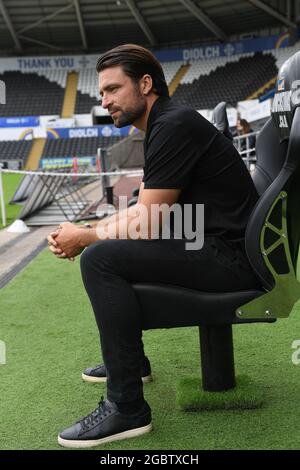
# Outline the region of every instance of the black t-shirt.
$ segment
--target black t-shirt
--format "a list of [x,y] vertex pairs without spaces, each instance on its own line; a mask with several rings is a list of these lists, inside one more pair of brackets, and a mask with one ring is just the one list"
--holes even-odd
[[222,134],[208,121],[195,110],[175,104],[170,98],[160,97],[155,102],[149,114],[144,144],[145,160],[143,181],[145,189],[182,189],[178,202],[182,205],[191,203],[193,207],[197,204],[204,204],[204,230],[205,236],[215,236],[222,237],[229,241],[243,241],[247,222],[258,197],[257,193],[249,173],[241,157],[229,139]]

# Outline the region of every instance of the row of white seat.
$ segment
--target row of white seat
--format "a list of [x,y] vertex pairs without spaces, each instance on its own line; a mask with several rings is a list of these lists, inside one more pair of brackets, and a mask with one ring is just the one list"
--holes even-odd
[[63,88],[67,87],[66,86],[67,76],[67,72],[66,70],[58,69],[52,69],[48,70],[44,70],[38,71],[38,75],[47,78],[50,82],[54,82],[61,86]]
[[273,49],[268,51],[264,51],[264,54],[270,53],[273,54],[276,60],[276,64],[278,69],[279,70],[285,61],[290,57],[300,50],[300,41],[293,46],[283,48]]
[[93,98],[99,99],[99,96],[97,80],[97,74],[95,68],[87,68],[85,69],[84,69],[79,72],[78,83],[77,88],[81,93],[86,94]]

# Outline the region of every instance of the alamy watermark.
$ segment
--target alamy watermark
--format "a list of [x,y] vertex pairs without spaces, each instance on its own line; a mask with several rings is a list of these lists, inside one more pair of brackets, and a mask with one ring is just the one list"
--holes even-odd
[[291,346],[292,349],[295,349],[291,357],[292,363],[295,365],[299,365],[300,363],[300,340],[294,340]]
[[[141,239],[186,239],[185,250],[199,250],[203,247],[204,241],[204,204],[183,204],[175,203],[170,206],[166,203],[160,204],[151,204],[150,209],[140,203],[128,209],[128,217],[125,217],[119,225],[119,229],[118,238],[125,239],[129,238],[134,240]],[[99,239],[115,239],[117,235],[116,231],[117,224],[102,225],[100,221],[96,230]],[[128,204],[128,198],[125,196],[119,196],[119,212],[127,210]],[[111,206],[107,207],[100,206],[97,211],[97,217],[110,211],[110,215],[117,211]]]
[[0,365],[5,365],[6,363],[6,345],[4,341],[0,340]]
[[6,102],[6,86],[4,81],[0,80],[0,104],[4,104],[5,106]]

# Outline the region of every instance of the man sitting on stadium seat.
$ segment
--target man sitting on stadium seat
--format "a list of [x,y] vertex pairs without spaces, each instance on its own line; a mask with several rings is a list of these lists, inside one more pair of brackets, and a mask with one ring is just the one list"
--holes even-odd
[[[150,374],[150,370],[142,370],[148,364],[143,352],[141,311],[132,286],[133,282],[150,282],[171,284],[208,292],[225,292],[259,287],[259,283],[250,266],[244,249],[244,238],[247,221],[258,197],[249,173],[232,143],[211,124],[193,109],[176,105],[171,101],[161,65],[150,51],[135,45],[123,45],[108,51],[99,58],[97,65],[102,106],[108,110],[117,128],[131,124],[146,132],[144,147],[145,153],[144,179],[141,185],[137,204],[109,218],[102,220],[99,226],[85,229],[66,222],[56,231],[48,236],[49,249],[60,258],[73,258],[81,253],[82,278],[93,308],[100,334],[102,353],[105,367],[99,375],[107,375],[107,399],[101,399],[97,408],[90,414],[59,434],[58,442],[65,447],[90,447],[106,442],[140,435],[151,431],[151,409],[144,399],[141,375]],[[187,237],[176,220],[170,221],[170,239],[162,236],[164,217],[154,217],[151,208],[163,205],[170,209],[176,204],[182,209],[181,218],[197,240],[197,206],[204,204],[205,219],[204,243],[187,248]],[[139,230],[143,225],[147,230]]]

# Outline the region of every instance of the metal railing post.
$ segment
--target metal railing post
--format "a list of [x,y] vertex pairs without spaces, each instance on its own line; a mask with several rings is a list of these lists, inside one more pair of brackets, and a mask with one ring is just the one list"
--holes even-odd
[[2,165],[0,162],[0,196],[1,208],[2,220],[2,224],[5,228],[6,224],[6,216],[5,207],[4,192],[3,188],[2,169]]
[[[113,198],[114,200],[113,193],[113,188],[110,184],[110,176],[106,175],[102,175],[102,183],[103,195],[105,195],[108,204],[114,205],[113,204]],[[100,154],[101,170],[101,172],[107,173],[106,161],[107,151],[106,149],[99,148],[101,149],[98,149],[98,154]]]

